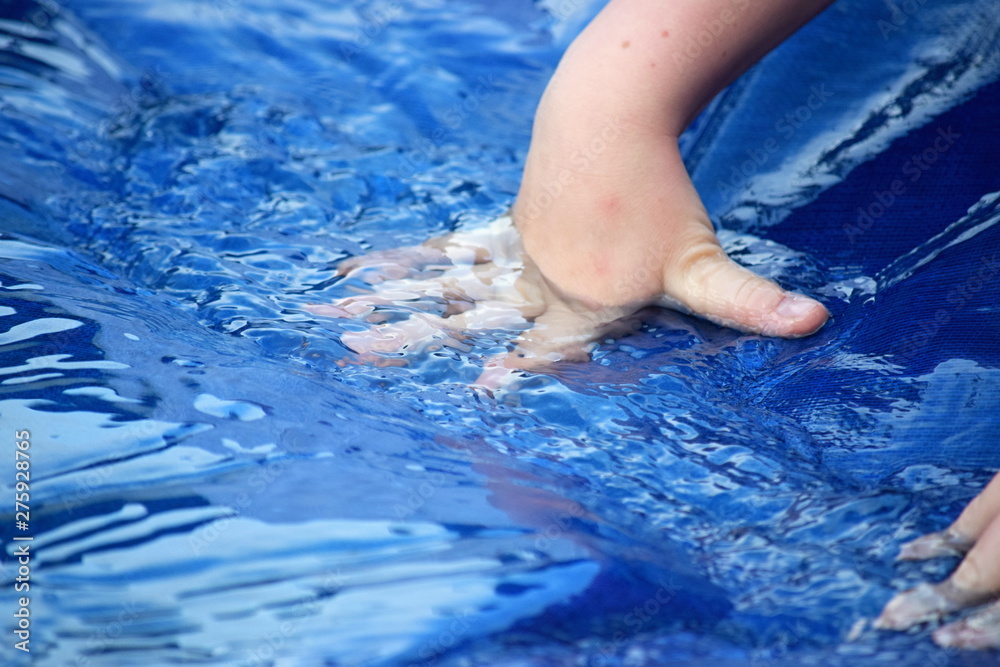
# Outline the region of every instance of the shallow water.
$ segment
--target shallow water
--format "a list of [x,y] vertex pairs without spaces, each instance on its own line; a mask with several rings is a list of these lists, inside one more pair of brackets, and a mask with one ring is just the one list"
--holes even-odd
[[[820,334],[795,342],[743,335],[665,310],[646,313],[638,334],[602,345],[589,364],[563,364],[525,378],[518,390],[491,401],[466,386],[513,332],[477,336],[470,352],[446,347],[385,368],[353,365],[339,335],[358,323],[311,316],[304,306],[345,295],[354,287],[334,275],[339,259],[485,223],[504,212],[516,191],[535,102],[568,39],[595,6],[564,16],[561,3],[284,3],[85,1],[60,6],[8,1],[0,28],[0,212],[0,419],[6,432],[31,429],[32,657],[37,664],[369,665],[995,664],[996,656],[934,649],[926,634],[887,635],[863,627],[898,587],[944,575],[951,563],[894,565],[899,543],[947,524],[1000,464],[995,444],[1000,411],[997,295],[1000,139],[993,120],[1000,97],[1000,17],[989,2],[954,2],[920,9],[886,34],[886,7],[842,2],[723,94],[682,140],[689,166],[730,251],[750,267],[824,300],[835,318]],[[856,209],[876,211],[877,196],[948,129],[956,138],[863,230]],[[9,582],[0,595],[4,609],[16,608]],[[5,545],[15,530],[11,516],[0,523]],[[5,639],[4,661],[25,660]],[[10,546],[1,575],[14,580]]]

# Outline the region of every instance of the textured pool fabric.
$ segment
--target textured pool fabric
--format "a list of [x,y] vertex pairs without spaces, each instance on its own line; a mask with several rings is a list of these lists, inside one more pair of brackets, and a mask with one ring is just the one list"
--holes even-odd
[[[740,334],[678,313],[650,310],[636,334],[600,345],[591,362],[555,364],[496,401],[469,389],[485,359],[508,344],[516,331],[476,332],[465,346],[415,352],[387,366],[358,365],[340,339],[360,323],[311,315],[306,306],[343,297],[360,287],[335,275],[338,261],[370,251],[413,244],[449,230],[484,228],[511,204],[523,166],[535,104],[564,47],[602,3],[567,2],[239,0],[10,2],[0,3],[0,437],[8,465],[0,493],[13,498],[15,431],[30,430],[30,521],[20,529],[9,504],[2,512],[1,663],[16,665],[694,665],[995,665],[1000,655],[939,650],[926,633],[880,633],[868,624],[897,589],[944,576],[956,563],[895,564],[900,543],[946,526],[1000,467],[1000,127],[1000,12],[993,1],[871,3],[841,0],[720,95],[681,139],[685,161],[729,252],[747,267],[822,300],[833,316],[820,333],[794,342]],[[30,655],[16,649],[11,620],[22,595],[30,596]],[[16,592],[15,536],[31,536],[30,590]],[[709,31],[689,37],[688,55],[696,59],[720,37]],[[437,303],[420,299],[385,308],[392,319]]]

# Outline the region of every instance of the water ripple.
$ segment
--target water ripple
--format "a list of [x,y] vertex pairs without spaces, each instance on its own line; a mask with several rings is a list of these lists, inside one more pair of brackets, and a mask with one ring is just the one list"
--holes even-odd
[[[25,0],[0,7],[0,142],[18,155],[0,166],[0,287],[0,418],[5,427],[31,429],[35,644],[46,664],[325,664],[708,664],[854,664],[857,659],[906,665],[947,658],[917,636],[885,637],[861,628],[903,578],[944,574],[943,564],[897,572],[892,562],[899,541],[946,524],[998,463],[992,442],[997,384],[995,283],[967,271],[996,261],[995,189],[935,171],[942,188],[966,187],[973,200],[933,212],[935,228],[883,219],[857,238],[813,232],[845,220],[832,201],[851,213],[871,191],[870,173],[895,143],[926,139],[930,120],[952,112],[957,125],[973,93],[988,95],[997,70],[996,15],[974,0],[924,8],[897,42],[873,39],[882,7],[851,1],[814,24],[708,109],[681,145],[729,252],[752,270],[825,299],[835,318],[822,332],[806,340],[780,341],[744,335],[673,312],[647,311],[633,336],[602,342],[590,364],[563,364],[529,376],[501,400],[489,401],[468,388],[485,358],[506,346],[517,331],[477,332],[463,349],[445,348],[380,368],[356,365],[339,337],[358,323],[313,317],[306,308],[359,289],[334,269],[345,258],[487,223],[506,210],[517,188],[535,102],[571,32],[600,2],[567,17],[558,3],[359,3],[337,8],[316,1],[135,3],[124,0],[86,0],[66,9]],[[836,92],[808,126],[785,138],[776,122],[803,103],[827,61],[802,56],[852,25],[846,59],[870,58],[857,74],[827,72]],[[746,136],[782,136],[779,152],[733,183],[732,167],[754,157]],[[990,154],[987,132],[947,156]],[[957,53],[941,49],[958,35],[978,37]],[[954,295],[929,287],[957,276]],[[409,299],[390,315],[404,317],[418,306]]]

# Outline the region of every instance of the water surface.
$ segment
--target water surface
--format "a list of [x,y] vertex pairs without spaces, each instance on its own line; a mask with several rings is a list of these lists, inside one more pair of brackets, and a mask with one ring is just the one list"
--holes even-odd
[[[880,635],[864,626],[898,588],[945,574],[952,563],[895,566],[899,543],[947,524],[997,467],[1000,362],[996,283],[1000,182],[995,111],[1000,100],[1000,18],[989,2],[948,2],[896,17],[881,3],[840,2],[714,102],[682,141],[688,165],[729,250],[745,265],[822,299],[835,317],[820,334],[795,342],[744,335],[671,312],[648,312],[637,334],[603,344],[589,364],[563,364],[525,378],[518,390],[494,401],[468,389],[484,358],[511,339],[511,331],[482,335],[468,352],[444,347],[383,368],[354,364],[339,335],[357,323],[311,316],[304,307],[350,293],[334,268],[344,258],[486,223],[505,211],[516,191],[535,103],[564,46],[597,5],[565,12],[560,3],[412,2],[140,2],[83,0],[60,6],[23,1],[2,4],[0,67],[0,417],[8,444],[14,429],[32,430],[32,657],[36,664],[370,665],[993,664],[997,656],[941,652],[923,635]],[[893,204],[860,229],[859,218],[944,131],[958,136]],[[779,147],[762,162],[752,159],[768,137]],[[4,609],[15,608],[13,587],[3,585]],[[4,641],[4,661],[26,661]],[[6,517],[0,526],[7,545],[14,528]],[[2,577],[17,576],[8,557]]]

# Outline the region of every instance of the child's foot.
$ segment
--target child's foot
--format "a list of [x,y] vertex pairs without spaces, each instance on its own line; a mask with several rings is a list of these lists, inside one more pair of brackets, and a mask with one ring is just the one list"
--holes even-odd
[[933,635],[934,641],[939,645],[946,648],[971,649],[983,649],[1000,648],[1000,603],[997,603],[962,620],[939,628]]
[[975,543],[975,540],[955,534],[949,530],[945,530],[923,536],[903,545],[896,560],[925,560],[948,556],[961,556],[967,553]]
[[966,606],[960,596],[956,595],[945,582],[935,586],[925,583],[896,595],[886,606],[874,625],[876,629],[905,630],[920,624],[938,621],[945,615]]

